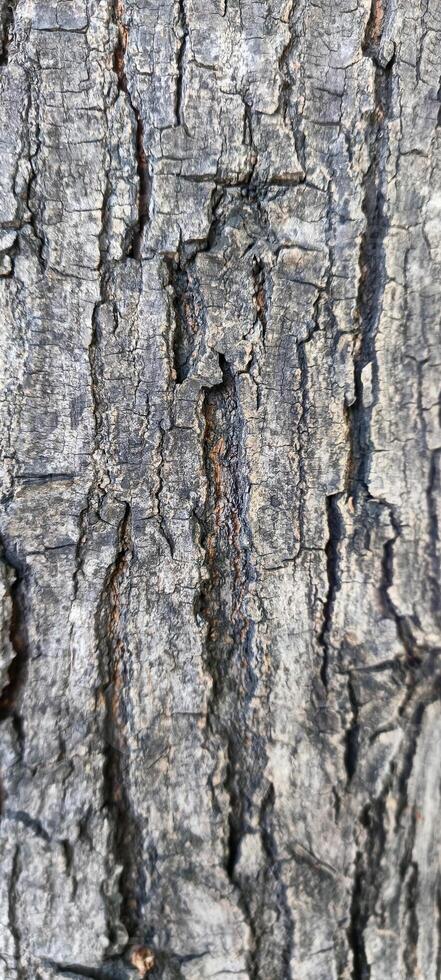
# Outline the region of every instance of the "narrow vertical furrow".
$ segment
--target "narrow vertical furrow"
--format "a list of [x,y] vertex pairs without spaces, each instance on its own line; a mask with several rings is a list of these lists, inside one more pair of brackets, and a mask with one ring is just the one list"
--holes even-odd
[[0,65],[8,65],[9,52],[9,48],[13,34],[14,26],[15,11],[17,6],[18,0],[3,0],[1,7],[0,17],[1,29],[0,54]]
[[[370,497],[368,486],[370,459],[372,449],[370,431],[372,407],[366,406],[363,391],[363,373],[369,365],[372,376],[372,388],[374,402],[378,391],[378,372],[376,354],[376,337],[381,315],[386,278],[385,257],[385,239],[388,231],[387,194],[388,124],[391,110],[393,57],[386,65],[380,55],[385,10],[382,0],[373,0],[363,43],[363,54],[374,62],[374,104],[367,127],[365,138],[371,159],[363,180],[363,209],[365,225],[361,240],[359,259],[360,274],[357,301],[358,326],[359,330],[354,353],[354,402],[346,409],[349,434],[349,454],[346,475],[346,495],[355,502],[363,521],[366,516],[365,507]],[[380,797],[364,808],[359,819],[360,843],[355,862],[348,941],[352,954],[352,980],[368,980],[371,974],[365,943],[365,930],[374,908],[378,891],[377,878],[379,865],[385,844],[385,809],[389,787],[389,782]],[[351,724],[346,734],[345,761],[349,788],[355,775],[359,750],[359,705],[350,676],[348,682],[348,699],[352,715]]]
[[9,637],[14,656],[9,666],[7,683],[0,693],[0,721],[14,716],[17,708],[17,701],[26,679],[27,668],[29,659],[29,643],[27,621],[27,596],[26,591],[27,573],[25,564],[7,548],[4,542],[0,538],[0,545],[3,551],[2,559],[8,569],[12,572],[13,578],[9,593],[11,605],[11,615],[9,627]]
[[175,374],[176,384],[181,385],[188,376],[194,363],[199,341],[206,329],[206,321],[197,277],[193,263],[186,264],[181,257],[178,261],[171,259],[166,260],[168,281],[172,294],[173,316],[174,324],[172,334],[173,365]]
[[[224,867],[237,893],[237,900],[250,929],[251,941],[248,958],[249,980],[264,980],[270,963],[281,980],[289,980],[293,925],[282,876],[274,830],[275,791],[265,776],[266,758],[265,735],[256,705],[261,653],[256,635],[256,623],[247,611],[256,576],[252,558],[252,544],[248,519],[247,463],[243,445],[243,420],[240,406],[237,377],[226,359],[220,355],[223,382],[205,392],[203,407],[204,429],[204,461],[207,491],[201,526],[207,576],[201,590],[199,611],[206,621],[206,665],[212,679],[212,691],[208,708],[208,732],[215,746],[225,748],[227,760],[224,785],[229,798],[229,832],[225,847]],[[243,844],[248,834],[260,840],[261,856],[257,875],[243,868],[241,861]],[[267,922],[277,920],[277,951],[269,941]]]
[[[207,577],[201,592],[201,611],[207,624],[207,663],[213,680],[212,709],[216,715],[216,706],[221,704],[230,715],[234,733],[245,720],[245,714],[255,690],[256,678],[253,669],[253,646],[254,624],[247,615],[245,605],[254,576],[251,560],[250,533],[247,522],[247,499],[246,470],[242,442],[242,421],[238,399],[237,382],[230,366],[224,357],[220,354],[220,366],[224,377],[221,383],[207,390],[204,398],[203,413],[205,426],[204,439],[204,462],[207,485],[207,492],[203,522],[203,540]],[[238,699],[242,710],[239,716],[235,718],[234,702]]]
[[18,883],[21,870],[21,850],[18,843],[15,848],[12,862],[12,866],[8,888],[8,925],[14,944],[15,968],[15,974],[16,980],[26,980],[27,974],[22,962],[22,943],[17,913],[18,913]]
[[[18,754],[22,755],[24,747],[24,731],[20,708],[20,698],[27,676],[30,655],[28,617],[28,578],[29,574],[26,564],[6,544],[5,540],[0,536],[1,559],[6,568],[6,580],[11,582],[8,589],[10,614],[8,628],[10,646],[12,655],[7,672],[7,681],[0,693],[0,723],[11,719],[16,738]],[[0,775],[0,819],[3,813],[7,797],[7,792]]]
[[[208,712],[208,728],[216,743],[226,745],[228,760],[225,783],[230,802],[229,835],[225,856],[225,867],[231,881],[238,890],[240,904],[251,930],[254,952],[257,945],[257,937],[248,895],[240,886],[236,873],[242,839],[249,828],[251,802],[261,775],[261,767],[264,763],[263,746],[259,749],[258,736],[253,734],[250,713],[252,698],[256,688],[254,637],[254,625],[246,613],[246,602],[254,576],[251,561],[247,508],[246,465],[242,444],[242,422],[238,398],[237,381],[227,360],[221,354],[219,359],[223,378],[222,382],[206,391],[203,404],[204,434],[204,461],[207,490],[202,526],[207,576],[200,594],[200,611],[206,622],[206,664],[213,683]],[[249,752],[250,746],[255,760],[250,768]],[[252,962],[250,976],[256,976],[255,968]]]
[[189,32],[186,10],[185,0],[178,0],[178,18],[179,40],[176,63],[177,72],[176,83],[175,106],[176,125],[184,125],[183,112],[183,97],[184,75],[186,49]]
[[117,28],[117,42],[114,53],[114,70],[117,77],[118,90],[124,93],[127,99],[135,121],[135,147],[138,182],[138,219],[135,227],[132,231],[127,253],[128,257],[138,260],[141,258],[141,254],[145,228],[149,220],[151,189],[151,180],[148,157],[144,145],[144,125],[140,109],[133,100],[128,81],[126,70],[125,61],[128,42],[128,29],[124,22],[124,5],[122,0],[114,0],[114,22]]
[[371,452],[370,429],[370,417],[372,409],[367,409],[363,399],[363,371],[370,364],[372,371],[373,394],[375,399],[378,385],[375,340],[381,314],[386,277],[384,243],[389,224],[387,213],[387,187],[388,125],[391,109],[393,56],[387,66],[379,62],[379,52],[384,15],[382,3],[378,0],[373,0],[372,8],[365,35],[363,49],[365,56],[371,58],[375,63],[374,92],[375,100],[366,134],[366,139],[370,154],[370,161],[363,183],[364,192],[363,207],[365,227],[361,240],[359,261],[360,274],[357,304],[359,332],[354,361],[355,402],[347,409],[350,432],[350,451],[347,475],[347,495],[355,498],[367,492],[369,461]]
[[119,883],[120,899],[119,918],[130,940],[141,940],[145,873],[143,865],[142,838],[138,821],[130,798],[127,727],[130,719],[128,697],[130,686],[130,668],[127,638],[127,620],[131,586],[131,568],[134,558],[130,508],[127,503],[118,533],[119,546],[114,563],[108,571],[97,613],[97,635],[100,639],[100,663],[101,683],[100,696],[104,702],[104,729],[105,749],[104,794],[112,826],[113,848],[112,865],[122,867]]
[[342,523],[338,507],[338,500],[340,495],[329,495],[326,499],[326,509],[328,529],[328,540],[325,548],[326,556],[328,588],[323,611],[323,620],[322,627],[319,637],[319,642],[323,652],[320,675],[325,691],[328,686],[329,658],[329,639],[332,626],[332,615],[336,593],[340,587],[339,568],[339,548],[343,536]]

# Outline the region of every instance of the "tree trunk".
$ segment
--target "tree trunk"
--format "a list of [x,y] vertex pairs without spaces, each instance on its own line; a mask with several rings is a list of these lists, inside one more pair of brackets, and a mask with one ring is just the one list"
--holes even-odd
[[441,716],[439,537],[440,504],[439,321],[441,264],[439,82],[441,0],[316,0],[2,0],[1,167],[2,534],[1,783],[0,980],[55,980],[61,976],[122,980],[148,975],[166,980],[410,980],[440,980]]

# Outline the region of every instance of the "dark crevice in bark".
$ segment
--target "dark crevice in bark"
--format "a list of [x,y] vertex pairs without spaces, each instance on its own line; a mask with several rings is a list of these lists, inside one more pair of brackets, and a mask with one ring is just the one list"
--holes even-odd
[[[261,829],[262,846],[267,859],[265,878],[273,878],[277,912],[283,919],[283,943],[280,952],[280,980],[292,980],[291,961],[295,936],[295,924],[285,884],[281,875],[281,865],[274,833],[273,818],[275,803],[275,793],[273,784],[271,782],[262,802],[259,825]],[[264,896],[267,892],[266,880],[263,887]]]
[[[375,105],[367,132],[367,140],[370,152],[370,162],[364,178],[364,191],[363,210],[365,218],[365,229],[362,236],[359,256],[360,272],[357,306],[360,332],[354,357],[354,377],[355,399],[352,405],[346,408],[350,433],[350,449],[347,476],[347,495],[357,499],[360,493],[366,495],[367,491],[371,451],[370,426],[371,410],[364,405],[362,376],[365,368],[371,364],[374,401],[377,395],[378,379],[375,340],[381,314],[386,277],[384,243],[389,224],[386,208],[387,192],[387,181],[386,168],[388,152],[387,126],[390,115],[392,99],[392,60],[385,69],[376,62],[375,77]],[[363,48],[366,56],[373,57],[380,43],[383,17],[381,0],[374,0]]]
[[407,658],[408,664],[413,665],[419,662],[415,644],[408,619],[399,613],[391,599],[390,592],[394,579],[394,546],[400,535],[401,530],[391,509],[389,510],[392,527],[395,533],[393,537],[386,541],[383,548],[382,569],[382,580],[380,584],[380,590],[386,614],[395,622],[396,630]]
[[175,102],[175,109],[176,125],[185,125],[183,114],[183,99],[184,71],[187,41],[189,34],[185,0],[177,0],[178,6],[178,25],[180,38],[176,62],[177,72]]
[[[29,174],[25,191],[25,206],[27,210],[29,222],[36,242],[38,262],[43,276],[46,272],[48,263],[48,241],[43,229],[43,211],[44,205],[42,201],[38,201],[36,190],[38,175],[37,163],[42,147],[40,120],[40,111],[39,78],[37,74],[29,83],[29,91],[26,110],[27,140],[27,153],[29,161]],[[35,104],[35,120],[33,137],[35,142],[35,151],[31,153],[31,139],[29,130],[30,118],[33,100]]]
[[157,509],[157,516],[159,524],[159,528],[162,536],[166,543],[170,552],[170,555],[173,559],[175,547],[173,538],[167,526],[163,512],[161,499],[164,483],[164,479],[163,475],[164,469],[164,443],[166,431],[161,426],[160,431],[158,447],[158,455],[159,459],[157,472],[158,476],[157,488],[155,494]]
[[359,748],[359,733],[358,712],[359,708],[353,683],[350,676],[348,678],[348,699],[352,714],[351,722],[346,731],[346,735],[345,754],[344,758],[348,784],[350,783],[355,774],[357,765]]
[[367,920],[364,908],[364,873],[362,856],[359,852],[356,857],[350,916],[350,925],[348,931],[349,946],[352,952],[352,980],[367,980],[370,976],[370,970],[366,955],[364,939],[364,930]]
[[259,977],[259,966],[256,954],[259,938],[259,914],[254,911],[252,891],[243,880],[237,869],[243,837],[250,831],[253,799],[262,779],[266,758],[262,737],[252,731],[252,700],[256,689],[254,624],[246,612],[246,600],[255,575],[251,560],[251,545],[247,514],[248,490],[243,444],[243,423],[239,402],[236,376],[224,355],[219,356],[223,380],[205,392],[202,412],[204,420],[204,464],[207,490],[204,512],[201,519],[201,543],[204,548],[207,578],[202,585],[199,601],[199,611],[206,624],[206,665],[212,679],[212,690],[207,711],[207,726],[214,743],[227,746],[228,759],[224,785],[230,801],[229,832],[225,855],[225,870],[237,893],[239,904],[248,923],[252,937],[252,947],[249,954],[249,978]]
[[265,266],[262,259],[254,256],[252,265],[252,269],[254,290],[254,299],[257,319],[260,325],[261,333],[261,341],[264,348],[267,328],[268,299],[268,291]]
[[340,587],[339,566],[339,550],[343,535],[342,521],[338,505],[340,494],[333,494],[326,496],[326,510],[328,530],[328,539],[325,547],[328,587],[323,613],[323,622],[321,631],[319,635],[319,641],[322,651],[322,662],[320,675],[325,691],[328,687],[329,659],[329,648],[332,625],[332,616],[335,598],[336,594]]
[[363,51],[366,55],[375,61],[381,40],[383,30],[385,13],[384,6],[384,0],[371,0],[371,8],[362,45]]
[[[250,980],[264,980],[269,961],[280,980],[290,980],[290,966],[293,926],[278,858],[273,827],[274,791],[265,781],[266,756],[264,735],[255,719],[253,700],[256,692],[259,650],[255,635],[255,622],[247,615],[246,606],[255,579],[248,522],[248,494],[247,467],[243,444],[243,419],[241,414],[237,376],[225,357],[220,355],[221,383],[205,391],[202,411],[204,422],[204,466],[207,486],[205,505],[200,521],[207,576],[201,587],[198,612],[206,623],[206,665],[212,679],[212,689],[207,711],[207,730],[214,745],[227,747],[227,763],[224,784],[229,800],[229,831],[225,849],[225,868],[250,931],[251,940],[247,963]],[[258,874],[250,877],[239,862],[245,836],[260,833],[263,858]],[[268,934],[266,923],[270,913],[277,923],[277,950]]]
[[234,695],[238,695],[233,672],[225,672],[226,655],[233,654],[234,662],[229,666],[242,667],[241,678],[242,693],[248,704],[255,689],[256,680],[251,663],[253,658],[241,660],[240,652],[249,653],[254,625],[244,612],[244,602],[254,577],[250,553],[250,535],[247,519],[248,487],[243,467],[242,430],[243,425],[238,399],[236,377],[222,353],[219,360],[223,381],[206,390],[202,411],[205,423],[204,442],[204,465],[207,483],[207,497],[202,522],[205,556],[208,578],[203,587],[200,599],[201,611],[207,623],[207,660],[213,680],[213,695],[215,699],[222,698],[229,688]]
[[[13,580],[8,591],[11,605],[11,615],[9,625],[9,638],[14,656],[8,668],[8,680],[0,694],[0,722],[11,718],[17,738],[18,747],[21,755],[23,751],[24,733],[19,711],[20,696],[26,681],[30,653],[29,646],[28,613],[28,571],[26,565],[6,543],[4,539],[0,537],[1,557]],[[0,796],[0,804],[5,802],[5,793],[1,789]],[[0,805],[0,816],[2,811],[2,806]]]
[[134,103],[128,82],[125,65],[125,60],[128,41],[128,30],[123,21],[124,13],[124,5],[123,0],[114,0],[113,16],[118,33],[117,43],[114,53],[114,70],[117,77],[118,91],[123,92],[127,99],[135,121],[135,146],[138,183],[138,218],[136,226],[131,235],[131,239],[128,249],[127,256],[137,260],[141,259],[145,228],[148,222],[150,213],[151,185],[151,178],[149,168],[149,163],[144,144],[144,125],[139,107]]
[[[106,456],[106,406],[103,392],[104,360],[102,340],[102,330],[100,321],[101,309],[113,299],[110,285],[111,275],[111,264],[109,258],[110,212],[111,185],[109,175],[107,174],[101,212],[101,226],[99,238],[99,277],[100,298],[95,304],[92,314],[92,329],[88,353],[90,372],[90,380],[94,426],[95,449],[102,458],[95,460],[95,480],[89,491],[86,507],[80,515],[80,532],[77,550],[77,559],[81,564],[83,546],[86,542],[88,522],[96,490],[103,496],[106,488],[101,484],[102,475],[99,470],[105,469],[107,482],[111,482]],[[95,501],[98,510],[99,502]],[[76,572],[76,585],[78,577]]]
[[98,968],[76,963],[68,963],[58,962],[51,960],[44,961],[61,976],[74,978],[76,977],[89,978],[89,980],[134,980],[134,976],[140,976],[124,964],[111,963]]
[[104,367],[101,339],[100,309],[112,298],[109,284],[111,272],[108,254],[109,247],[110,201],[111,191],[110,178],[107,174],[101,209],[101,226],[98,244],[99,248],[99,256],[100,296],[99,301],[95,304],[92,315],[92,334],[89,346],[89,359],[91,388],[94,424],[95,428],[95,446],[104,452],[105,432],[105,407],[102,390]]
[[381,887],[381,877],[379,871],[386,840],[385,826],[387,801],[393,772],[392,768],[384,789],[379,797],[366,805],[361,815],[360,823],[365,833],[364,848],[356,853],[348,938],[353,957],[352,972],[352,980],[369,980],[371,973],[366,953],[364,933],[370,916],[374,914],[378,893]]
[[204,335],[206,326],[204,310],[196,275],[191,263],[186,264],[182,258],[177,261],[171,258],[166,260],[168,272],[168,282],[172,292],[173,315],[174,323],[172,342],[174,368],[176,379],[176,384],[181,384],[189,375],[195,356],[200,338]]
[[[290,66],[291,59],[293,59],[298,38],[294,28],[298,5],[297,0],[293,0],[288,15],[289,38],[279,58],[279,70],[282,80],[280,92],[279,108],[285,122],[289,117],[298,160],[305,176],[306,174],[306,145],[305,136],[302,124],[302,116],[297,106],[292,104],[290,97],[293,84],[293,72]],[[298,63],[295,68],[296,76],[296,84],[298,81],[298,72],[302,70]]]
[[[395,815],[395,827],[398,832],[402,818],[406,812],[408,805],[408,784],[412,771],[424,714],[430,699],[420,700],[416,705],[410,720],[407,724],[408,734],[407,746],[402,753],[402,761],[400,770],[397,777],[397,792],[398,800]],[[434,699],[439,695],[439,691],[434,695]]]
[[305,503],[304,499],[307,479],[305,455],[304,450],[304,443],[307,445],[309,437],[308,428],[308,420],[310,415],[309,392],[308,384],[309,374],[308,361],[304,342],[297,343],[298,361],[300,372],[300,408],[297,429],[297,443],[296,447],[298,456],[299,480],[298,523],[299,529],[298,534],[299,542],[304,541],[305,525]]
[[403,952],[403,959],[406,970],[407,980],[412,980],[419,975],[417,950],[418,946],[419,927],[417,910],[419,897],[419,873],[418,866],[415,861],[412,861],[409,867],[406,854],[406,867],[407,875],[405,883],[405,944]]
[[27,970],[25,970],[22,960],[22,939],[18,919],[19,901],[17,893],[18,880],[21,873],[21,861],[20,846],[17,845],[14,852],[10,877],[8,887],[8,925],[14,946],[15,970],[16,980],[28,980]]
[[38,837],[48,843],[51,839],[49,835],[40,820],[32,817],[24,811],[18,810],[20,811],[11,810],[8,808],[5,812],[6,817],[11,820],[16,821],[31,830]]
[[131,801],[128,777],[127,740],[127,727],[130,721],[128,698],[130,687],[130,661],[126,636],[131,584],[131,568],[134,558],[131,509],[127,503],[118,531],[118,550],[113,564],[108,570],[97,612],[96,627],[100,645],[100,671],[102,682],[100,697],[104,699],[105,718],[104,723],[105,754],[104,781],[104,802],[111,820],[113,844],[112,866],[122,866],[119,887],[121,900],[119,918],[130,939],[142,940],[142,911],[145,900],[145,876],[142,833]]
[[18,4],[18,0],[3,0],[0,10],[1,36],[0,47],[0,66],[8,65],[9,55],[9,50],[14,31],[15,12]]
[[271,283],[266,265],[261,257],[254,255],[251,269],[253,285],[255,312],[255,322],[259,328],[259,339],[253,345],[250,363],[247,369],[257,389],[256,404],[257,411],[262,405],[262,386],[260,382],[261,365],[265,354],[265,349],[271,293]]
[[[438,671],[437,656],[428,659],[422,674],[418,671],[417,680],[409,680],[409,693],[400,712],[401,723],[406,732],[405,746],[400,754],[399,769],[396,762],[392,762],[380,796],[365,806],[360,816],[360,824],[365,833],[363,849],[358,851],[355,865],[350,924],[348,937],[353,956],[352,980],[368,980],[370,973],[364,942],[364,935],[368,922],[376,913],[378,896],[382,888],[381,865],[386,843],[386,828],[390,823],[388,800],[390,793],[396,802],[394,833],[397,839],[401,838],[400,851],[401,857],[397,869],[400,892],[399,897],[403,904],[405,925],[403,950],[406,967],[406,975],[409,979],[416,975],[416,949],[418,938],[417,902],[418,892],[418,869],[412,860],[417,814],[409,808],[408,788],[413,769],[424,714],[428,705],[439,700],[441,693],[441,678]],[[409,711],[409,701],[413,699],[416,684],[416,705]]]
[[426,493],[429,529],[429,535],[428,548],[430,564],[430,571],[428,576],[431,590],[431,604],[434,615],[439,621],[441,617],[441,593],[440,570],[440,537],[437,502],[440,498],[441,483],[440,470],[441,449],[431,452],[428,484]]

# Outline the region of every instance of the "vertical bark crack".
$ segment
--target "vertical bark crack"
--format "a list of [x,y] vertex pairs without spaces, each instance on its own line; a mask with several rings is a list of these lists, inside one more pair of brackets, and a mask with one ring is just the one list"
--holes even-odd
[[189,35],[189,28],[188,24],[185,0],[177,0],[178,8],[178,26],[180,38],[176,62],[177,72],[176,83],[175,106],[176,125],[185,125],[183,114],[183,98],[184,74],[187,42]]
[[3,0],[0,10],[1,38],[0,45],[0,65],[7,65],[9,58],[9,49],[11,41],[13,37],[14,30],[15,12],[18,4],[18,0]]
[[127,256],[137,260],[141,259],[145,228],[149,220],[151,192],[151,180],[148,157],[144,145],[144,125],[141,112],[133,99],[128,81],[125,62],[128,43],[128,29],[124,22],[124,7],[123,0],[114,0],[114,19],[117,29],[117,42],[114,53],[114,69],[117,77],[118,91],[123,92],[127,99],[135,121],[135,147],[138,182],[138,218],[136,226],[132,233]]
[[26,970],[22,961],[22,944],[21,933],[18,921],[18,899],[17,890],[18,882],[21,871],[21,859],[20,846],[17,845],[14,852],[11,873],[8,888],[8,924],[14,945],[14,951],[16,975],[17,980],[27,980],[28,975]]
[[249,530],[247,520],[248,488],[245,481],[242,441],[242,422],[239,405],[236,378],[227,360],[221,354],[219,360],[223,381],[205,392],[203,407],[204,430],[204,461],[207,489],[202,526],[207,576],[200,593],[200,611],[206,623],[206,661],[213,685],[207,715],[208,728],[216,741],[227,745],[228,759],[225,786],[230,802],[229,835],[225,857],[225,869],[238,894],[238,899],[251,931],[254,949],[250,953],[250,976],[257,977],[254,956],[258,938],[248,896],[235,872],[242,839],[247,830],[250,803],[261,778],[263,758],[253,774],[247,754],[249,743],[260,756],[264,751],[250,729],[249,709],[257,681],[254,671],[254,624],[246,612],[246,601],[254,575],[251,560]]
[[173,362],[176,382],[179,386],[189,375],[199,346],[199,342],[206,330],[205,316],[199,288],[199,284],[193,267],[181,258],[177,261],[173,259],[165,259],[168,271],[168,280],[172,293],[172,298],[174,325],[172,340]]
[[14,656],[8,670],[8,680],[0,695],[0,722],[13,717],[17,732],[21,733],[21,723],[17,709],[20,695],[26,680],[29,657],[28,612],[27,584],[28,580],[28,572],[25,564],[6,544],[5,540],[0,537],[0,545],[2,552],[2,560],[11,573],[13,579],[9,592],[11,607],[11,616],[9,626],[9,637]]
[[323,625],[318,639],[323,652],[322,662],[320,674],[323,685],[326,691],[328,686],[330,636],[332,627],[332,614],[336,594],[340,587],[339,566],[339,549],[343,534],[342,522],[338,506],[339,494],[331,494],[326,497],[326,509],[328,529],[328,539],[325,549],[327,564],[328,589],[323,612]]
[[134,558],[131,507],[127,503],[118,531],[118,549],[114,563],[108,570],[96,617],[97,635],[100,639],[101,696],[104,700],[104,727],[105,749],[104,788],[105,802],[112,822],[113,846],[112,867],[121,866],[121,873],[119,882],[120,900],[119,918],[130,940],[142,940],[142,912],[145,899],[145,877],[142,832],[131,800],[128,767],[127,729],[130,719],[128,693],[130,689],[130,664],[128,656],[127,621],[131,584],[131,569]]
[[349,496],[357,498],[361,492],[367,493],[371,449],[370,430],[371,409],[367,409],[363,401],[363,372],[367,365],[372,365],[372,379],[374,400],[377,394],[378,380],[375,340],[381,314],[386,277],[384,243],[389,224],[386,208],[387,194],[387,176],[388,138],[387,125],[391,110],[393,57],[385,68],[375,59],[379,48],[384,15],[381,0],[373,0],[372,13],[367,27],[363,48],[364,53],[375,61],[375,76],[374,81],[375,103],[367,133],[371,156],[370,161],[364,180],[363,210],[365,217],[365,229],[362,236],[359,257],[360,275],[357,305],[360,332],[354,358],[354,377],[355,399],[353,404],[347,408],[350,431],[350,449],[348,465],[347,491]]

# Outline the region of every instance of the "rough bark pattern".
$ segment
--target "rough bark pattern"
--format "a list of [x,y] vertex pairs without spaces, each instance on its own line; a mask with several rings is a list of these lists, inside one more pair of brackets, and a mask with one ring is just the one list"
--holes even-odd
[[168,980],[239,977],[243,980],[438,980],[441,971],[440,792],[441,697],[439,322],[441,258],[440,0],[77,0],[2,0],[0,38],[2,447],[0,733],[1,801],[0,980],[54,980],[59,976],[123,980],[145,974]]

